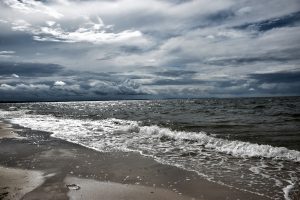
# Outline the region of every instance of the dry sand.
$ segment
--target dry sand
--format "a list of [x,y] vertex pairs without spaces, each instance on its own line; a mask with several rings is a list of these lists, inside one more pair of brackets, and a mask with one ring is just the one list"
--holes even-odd
[[[121,152],[105,153],[99,152],[71,143],[50,137],[49,133],[34,131],[28,129],[24,129],[17,133],[22,137],[26,137],[26,140],[20,140],[5,138],[0,140],[0,165],[5,166],[0,168],[0,175],[6,174],[6,180],[10,180],[10,186],[15,185],[22,192],[11,190],[9,194],[27,200],[40,199],[46,200],[59,199],[103,199],[107,200],[120,199],[204,199],[212,200],[223,199],[249,199],[258,200],[269,199],[258,195],[213,183],[206,180],[194,173],[175,167],[158,163],[151,158],[144,157],[136,153],[127,153]],[[2,181],[0,184],[0,188],[5,188],[9,185]],[[0,135],[4,135],[6,128],[0,129]],[[5,167],[18,168],[24,170],[10,169],[6,169]],[[7,170],[11,172],[7,174]]]

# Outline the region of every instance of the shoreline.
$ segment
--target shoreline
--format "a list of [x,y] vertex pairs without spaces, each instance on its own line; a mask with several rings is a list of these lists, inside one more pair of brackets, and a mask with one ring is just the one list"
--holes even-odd
[[22,139],[22,137],[21,137],[16,133],[17,129],[12,128],[13,126],[13,125],[6,123],[4,123],[4,122],[0,120],[0,140],[6,138],[17,138]]
[[293,97],[296,98],[300,98],[300,96],[298,95],[265,95],[267,96],[261,95],[263,96],[240,96],[218,97],[214,96],[208,97],[191,97],[171,98],[173,97],[167,98],[127,98],[122,99],[118,98],[106,99],[92,99],[64,100],[55,100],[51,101],[47,100],[39,100],[41,101],[35,100],[13,101],[7,100],[9,101],[0,101],[0,104],[6,104],[13,103],[11,104],[18,103],[22,104],[29,103],[44,103],[63,102],[61,103],[70,102],[95,102],[114,101],[141,101],[156,100],[160,101],[169,100],[193,100],[218,99],[240,99],[255,98],[259,99],[270,98],[289,98]]
[[[100,196],[107,195],[106,199],[120,199],[121,193],[116,190],[119,188],[126,195],[121,198],[140,199],[141,195],[147,199],[254,199],[270,199],[262,196],[221,185],[205,180],[194,172],[188,171],[172,166],[162,164],[155,161],[151,158],[142,156],[137,153],[113,152],[109,153],[99,152],[82,146],[58,139],[50,137],[49,133],[13,126],[10,131],[17,132],[21,137],[14,136],[14,137],[0,139],[0,166],[20,171],[27,170],[42,172],[43,182],[32,190],[24,194],[23,199],[34,199],[38,198],[49,199],[96,199]],[[7,123],[1,123],[0,136],[7,134]],[[79,190],[74,190],[66,185],[73,185],[74,187],[79,186]],[[5,184],[0,182],[1,189],[7,187]],[[0,171],[5,171],[1,167]],[[27,188],[24,184],[22,188]]]

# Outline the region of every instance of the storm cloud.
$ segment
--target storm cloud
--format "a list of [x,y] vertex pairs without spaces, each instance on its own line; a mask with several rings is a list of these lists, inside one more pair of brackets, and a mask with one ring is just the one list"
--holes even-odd
[[263,2],[246,0],[240,1],[225,0],[217,1],[204,0],[172,1],[149,0],[145,1],[127,0],[104,1],[88,0],[53,0],[43,1],[29,0],[25,1],[11,0],[2,0],[0,4],[0,101],[69,100],[94,100],[109,99],[219,97],[262,96],[299,95],[300,36],[300,4],[298,0],[268,0]]
[[55,64],[33,63],[17,63],[7,62],[3,62],[1,63],[0,64],[0,75],[6,75],[17,74],[23,76],[28,76],[32,77],[39,76],[49,76],[59,72],[64,68],[60,66]]

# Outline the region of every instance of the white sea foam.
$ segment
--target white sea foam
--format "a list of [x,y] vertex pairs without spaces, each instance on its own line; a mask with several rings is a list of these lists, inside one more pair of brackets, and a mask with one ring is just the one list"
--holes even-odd
[[232,141],[224,139],[216,138],[208,135],[204,132],[197,132],[199,133],[189,132],[172,131],[166,128],[161,128],[157,126],[150,126],[148,127],[142,127],[140,132],[145,132],[154,135],[167,136],[176,140],[186,140],[197,141],[198,145],[202,145],[206,148],[213,149],[218,152],[226,153],[238,157],[261,157],[277,159],[288,160],[298,162],[300,162],[300,152],[295,150],[290,150],[284,147],[275,147],[268,145],[262,145],[239,141],[236,140]]
[[[52,136],[78,143],[85,141],[88,142],[98,142],[98,144],[93,144],[95,148],[97,146],[99,150],[109,150],[109,148],[121,150],[122,149],[130,149],[130,139],[148,139],[147,144],[153,139],[165,138],[171,140],[181,141],[183,145],[188,145],[188,141],[195,142],[199,146],[205,147],[205,149],[227,154],[237,157],[258,157],[292,161],[295,162],[300,162],[300,152],[295,150],[290,150],[284,147],[274,147],[270,145],[262,145],[234,140],[230,140],[213,137],[208,135],[204,132],[194,132],[176,131],[157,126],[140,126],[138,121],[122,120],[113,118],[95,121],[91,120],[66,119],[56,118],[52,116],[36,115],[25,115],[22,117],[15,117],[11,119],[11,122],[26,127],[37,130],[52,132]],[[188,148],[188,146],[182,146],[182,148]],[[186,144],[182,141],[187,141]]]
[[290,184],[283,188],[284,196],[285,199],[288,200],[292,200],[289,195],[290,191],[294,188],[294,183],[293,183],[290,181],[288,181]]

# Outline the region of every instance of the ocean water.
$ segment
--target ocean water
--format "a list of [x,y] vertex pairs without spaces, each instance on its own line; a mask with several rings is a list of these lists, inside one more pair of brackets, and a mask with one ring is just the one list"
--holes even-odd
[[82,145],[95,150],[108,152],[115,151],[136,151],[143,155],[152,157],[159,162],[196,172],[205,179],[224,185],[255,193],[273,199],[291,199],[292,193],[299,192],[300,172],[300,97],[294,97],[280,98],[256,98],[222,99],[163,100],[115,101],[80,102],[23,103],[14,103],[0,104],[0,119],[6,120],[11,123],[36,130],[51,132],[53,137],[58,138]]

